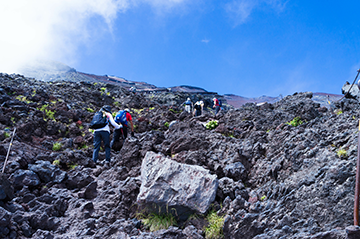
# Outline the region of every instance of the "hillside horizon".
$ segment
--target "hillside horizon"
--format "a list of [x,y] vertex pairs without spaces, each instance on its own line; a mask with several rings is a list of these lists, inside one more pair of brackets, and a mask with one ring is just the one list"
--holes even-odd
[[[62,63],[53,61],[47,62],[37,62],[32,65],[22,69],[19,73],[27,77],[31,77],[43,81],[77,81],[100,82],[119,85],[125,88],[129,89],[134,86],[138,92],[150,91],[161,92],[178,92],[208,94],[219,94],[216,92],[209,92],[204,88],[196,86],[186,85],[173,86],[169,87],[157,86],[147,82],[142,82],[129,80],[124,77],[109,75],[97,75],[90,73],[79,72],[74,68]],[[262,103],[266,102],[270,103],[274,103],[280,100],[284,97],[283,95],[275,96],[269,96],[265,95],[250,97],[245,97],[234,94],[224,94],[223,96],[227,103],[233,107],[237,108],[247,103]],[[327,106],[328,95],[330,100],[331,101],[336,101],[342,97],[342,95],[322,92],[313,92],[313,100],[323,106]],[[299,92],[292,92],[295,94]]]

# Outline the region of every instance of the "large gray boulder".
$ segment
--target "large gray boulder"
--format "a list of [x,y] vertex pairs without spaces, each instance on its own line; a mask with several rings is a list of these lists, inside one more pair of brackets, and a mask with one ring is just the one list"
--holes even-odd
[[184,219],[189,215],[193,213],[205,213],[209,208],[215,198],[218,185],[218,180],[216,175],[211,175],[209,171],[199,166],[189,165],[178,163],[159,153],[149,151],[143,160],[141,168],[141,178],[142,182],[139,193],[137,198],[137,202],[150,208],[156,205],[156,210],[163,212],[174,212],[180,219]]
[[54,181],[56,183],[61,183],[67,177],[67,173],[61,170],[56,166],[52,164],[48,161],[44,161],[40,160],[35,162],[37,163],[35,164],[29,164],[29,169],[37,174],[41,180],[42,181],[46,183],[50,181]]

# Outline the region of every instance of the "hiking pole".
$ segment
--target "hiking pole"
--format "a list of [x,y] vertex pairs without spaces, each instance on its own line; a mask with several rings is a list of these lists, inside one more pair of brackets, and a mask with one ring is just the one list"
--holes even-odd
[[14,129],[10,143],[7,154],[4,164],[3,168],[2,173],[4,173],[8,158],[12,144],[16,129],[16,126]]
[[360,184],[360,168],[359,170],[360,164],[360,119],[359,121],[359,125],[358,142],[358,148],[357,159],[356,178],[355,193],[354,212],[354,225],[357,226],[359,225],[359,200]]

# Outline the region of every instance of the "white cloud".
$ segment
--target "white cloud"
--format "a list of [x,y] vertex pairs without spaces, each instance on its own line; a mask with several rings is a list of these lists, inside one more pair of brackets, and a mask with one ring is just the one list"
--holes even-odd
[[263,5],[270,7],[276,11],[282,11],[285,7],[287,1],[281,0],[234,0],[232,1],[227,3],[224,7],[225,10],[234,23],[234,26],[240,25],[246,22],[251,14],[254,10],[255,9]]
[[210,42],[210,40],[205,38],[206,39],[201,40],[201,42],[206,43],[206,44]]
[[0,2],[0,29],[1,33],[0,44],[0,72],[12,73],[17,72],[23,65],[38,59],[43,59],[56,60],[66,62],[75,62],[79,46],[90,44],[95,41],[98,36],[105,32],[111,33],[114,22],[118,14],[141,4],[149,4],[155,9],[172,9],[180,5],[189,3],[191,0],[30,0],[5,0]]

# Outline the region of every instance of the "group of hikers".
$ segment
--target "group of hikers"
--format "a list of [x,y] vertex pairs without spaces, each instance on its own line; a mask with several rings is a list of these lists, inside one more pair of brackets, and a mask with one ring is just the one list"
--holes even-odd
[[[121,137],[124,141],[128,135],[128,128],[132,129],[131,130],[131,136],[135,137],[134,136],[134,129],[132,117],[129,109],[120,110],[116,115],[115,118],[112,115],[111,106],[105,105],[94,115],[93,119],[90,124],[90,128],[94,129],[94,147],[92,159],[97,164],[101,143],[103,141],[105,149],[105,163],[110,163],[111,150],[116,142],[120,141]],[[204,103],[202,100],[198,101],[194,104],[191,101],[189,97],[184,103],[185,107],[185,111],[194,115],[192,116],[201,116],[203,111]],[[217,115],[221,109],[221,102],[217,98],[213,98],[213,107],[215,110],[215,115]],[[109,122],[114,128],[114,133],[112,139],[110,143],[110,131]]]
[[[90,124],[90,127],[94,129],[94,147],[92,160],[97,164],[101,143],[103,141],[105,149],[105,163],[110,163],[110,159],[111,149],[115,142],[119,141],[121,137],[124,141],[128,135],[128,126],[131,130],[131,136],[134,136],[134,128],[131,114],[129,109],[120,110],[116,115],[115,118],[112,115],[111,106],[105,105],[94,115],[93,119]],[[109,123],[115,128],[113,138],[110,143],[110,130]]]
[[[194,104],[192,103],[190,98],[186,98],[188,99],[183,103],[185,106],[185,111],[194,115],[192,116],[198,116],[202,115],[204,104],[204,103],[202,100],[198,101]],[[213,100],[213,107],[215,110],[215,116],[220,112],[221,108],[221,101],[218,99],[214,97]],[[192,110],[193,108],[193,112]]]

